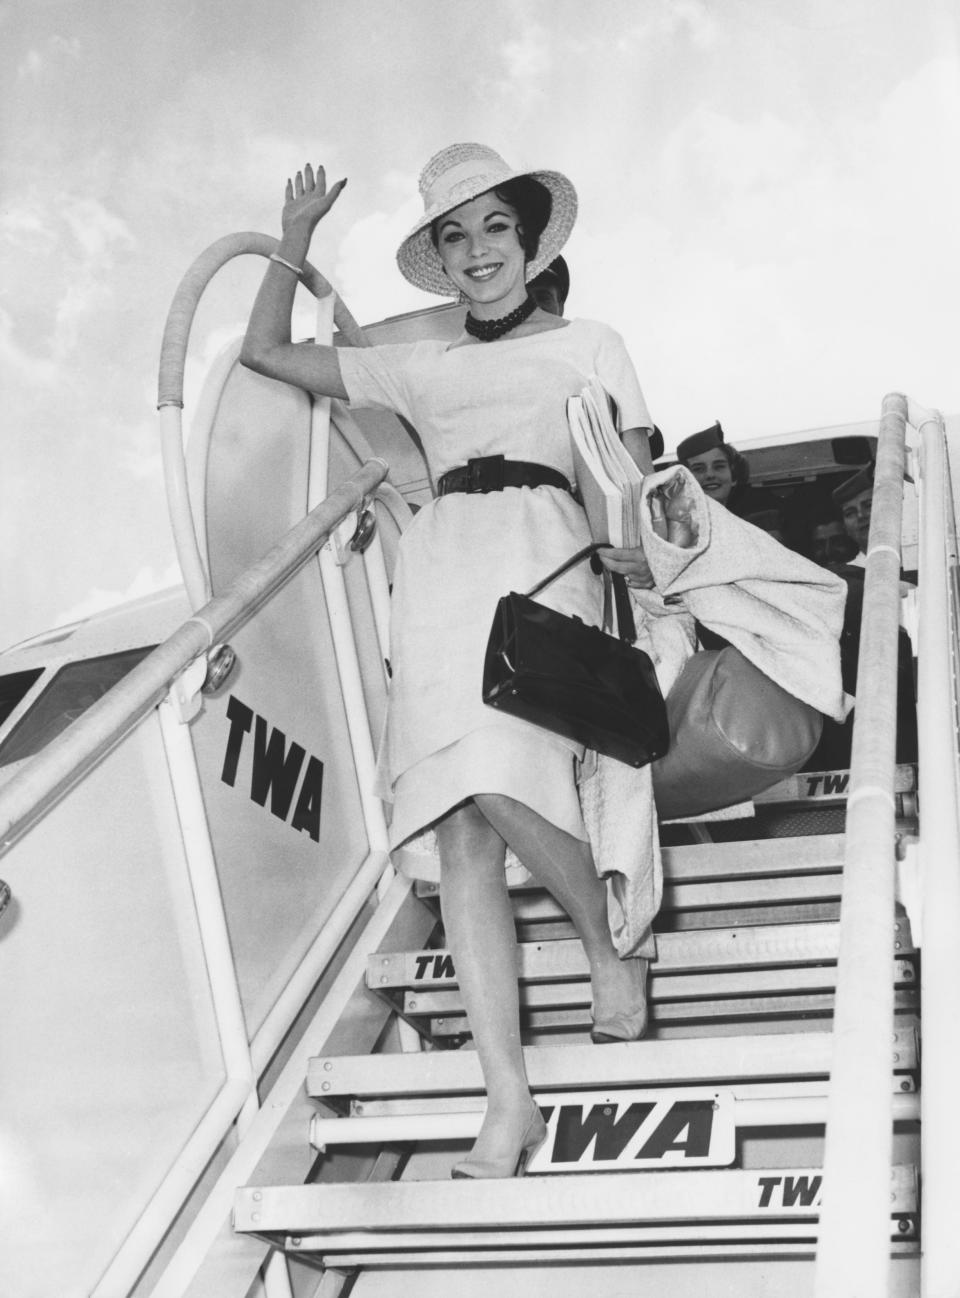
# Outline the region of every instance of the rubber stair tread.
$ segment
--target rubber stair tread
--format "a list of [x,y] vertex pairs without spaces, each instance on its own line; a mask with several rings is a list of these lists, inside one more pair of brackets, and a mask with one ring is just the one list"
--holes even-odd
[[[757,876],[795,876],[841,869],[844,861],[844,834],[818,835],[672,846],[662,848],[664,883],[699,883]],[[511,894],[518,896],[539,891],[537,885],[531,880],[510,885]],[[439,891],[437,883],[422,881],[415,886],[420,897],[435,896]]]
[[[801,1025],[812,1017],[825,1021],[833,1016],[835,999],[832,993],[798,996],[772,996],[760,998],[739,998],[677,1002],[664,1001],[653,1003],[650,1010],[651,1030],[655,1033],[672,1025],[685,1024],[702,1024],[705,1034],[713,1031],[713,1021],[751,1023],[780,1019]],[[528,1032],[588,1031],[593,1024],[589,1004],[576,1007],[527,1010],[522,1024]],[[469,1024],[463,1010],[432,1017],[428,1035],[435,1040],[469,1036]],[[895,992],[894,1013],[916,1015],[919,1009],[919,991]]]
[[[809,923],[743,926],[732,928],[678,931],[657,934],[658,969],[678,971],[836,962],[839,948],[839,922],[818,921]],[[440,987],[456,981],[452,958],[445,948],[434,948],[416,952],[380,952],[369,957],[366,984],[373,990],[406,987]],[[522,979],[576,978],[585,976],[589,968],[580,942],[572,938],[519,943],[519,974]],[[891,934],[892,954],[905,955],[913,952],[908,922],[903,917],[894,921]]]
[[[747,878],[664,882],[660,913],[679,911],[739,907],[761,911],[770,906],[808,903],[818,901],[839,901],[842,894],[842,871],[838,869],[820,870],[805,875],[755,876]],[[527,923],[548,922],[567,919],[565,911],[547,892],[523,894],[512,899],[515,919]]]
[[[659,1002],[705,1002],[719,999],[748,998],[755,1000],[768,997],[836,992],[837,965],[829,964],[778,968],[732,969],[689,974],[673,973],[659,969],[655,962],[651,967],[647,998],[654,1006]],[[589,978],[575,980],[544,982],[525,981],[521,986],[521,1005],[528,1009],[590,1005],[591,993]],[[411,1015],[439,1015],[463,1012],[458,986],[419,989],[405,992],[404,1013]],[[906,958],[894,958],[891,964],[894,988],[917,988],[919,984],[913,962]]]

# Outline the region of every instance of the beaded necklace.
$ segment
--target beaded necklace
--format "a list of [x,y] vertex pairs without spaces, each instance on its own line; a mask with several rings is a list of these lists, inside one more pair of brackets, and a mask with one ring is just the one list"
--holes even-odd
[[503,317],[492,320],[481,320],[476,318],[468,311],[465,320],[465,328],[468,333],[482,342],[489,342],[500,338],[528,318],[536,308],[537,302],[529,296],[518,307]]

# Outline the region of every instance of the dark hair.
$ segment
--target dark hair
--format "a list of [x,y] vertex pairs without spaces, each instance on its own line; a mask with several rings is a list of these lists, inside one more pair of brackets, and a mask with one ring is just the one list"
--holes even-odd
[[530,280],[528,285],[531,289],[537,286],[547,287],[556,289],[562,305],[564,304],[569,293],[570,283],[569,269],[563,257],[558,255],[551,263]]
[[814,509],[810,525],[814,528],[832,524],[843,525],[842,515],[830,499],[819,501]]
[[[549,220],[552,209],[552,197],[548,189],[538,181],[528,176],[519,176],[505,181],[492,189],[497,197],[517,211],[521,232],[520,240],[527,262],[531,261],[537,256],[540,238]],[[430,226],[430,233],[434,248],[438,247],[438,223],[441,218],[437,218]]]
[[750,474],[749,465],[745,457],[741,454],[731,445],[724,443],[720,448],[726,459],[731,471],[732,480],[734,485],[745,485],[749,484]]

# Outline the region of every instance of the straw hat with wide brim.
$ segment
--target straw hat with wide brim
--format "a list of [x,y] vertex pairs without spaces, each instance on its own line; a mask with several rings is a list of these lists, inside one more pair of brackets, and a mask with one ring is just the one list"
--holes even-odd
[[560,252],[571,232],[577,214],[577,195],[572,183],[559,172],[514,170],[493,150],[477,143],[459,143],[447,147],[432,157],[421,172],[419,187],[424,203],[424,215],[404,240],[397,253],[397,262],[404,277],[417,287],[442,296],[458,297],[458,292],[445,273],[438,253],[432,242],[430,226],[438,217],[511,179],[526,175],[547,188],[552,200],[550,215],[539,242],[537,256],[526,265],[526,280],[530,280],[548,265]]

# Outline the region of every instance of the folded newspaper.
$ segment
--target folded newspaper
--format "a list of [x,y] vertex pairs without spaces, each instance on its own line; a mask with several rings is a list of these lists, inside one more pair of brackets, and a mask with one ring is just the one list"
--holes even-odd
[[577,487],[581,496],[594,540],[619,548],[637,547],[640,543],[639,512],[643,476],[622,443],[611,414],[609,396],[596,377],[590,379],[580,395],[567,398],[567,406]]

